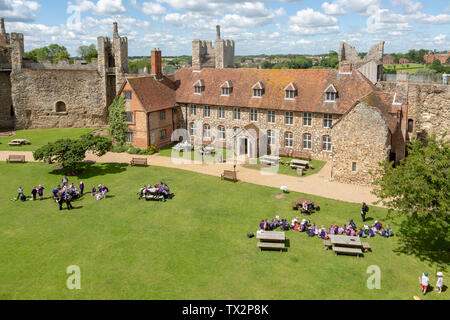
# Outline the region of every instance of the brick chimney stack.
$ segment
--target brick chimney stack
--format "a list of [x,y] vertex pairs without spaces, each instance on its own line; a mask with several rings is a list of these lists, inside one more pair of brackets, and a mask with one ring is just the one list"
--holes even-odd
[[159,48],[157,49],[155,48],[151,53],[151,72],[154,76],[156,80],[160,80],[163,78],[162,65],[162,57],[161,52]]

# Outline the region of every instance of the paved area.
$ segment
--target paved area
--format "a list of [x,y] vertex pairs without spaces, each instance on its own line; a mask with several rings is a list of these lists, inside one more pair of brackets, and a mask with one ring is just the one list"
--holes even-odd
[[[236,169],[239,180],[250,183],[277,188],[283,186],[287,186],[289,191],[294,191],[343,201],[359,203],[365,202],[371,204],[378,199],[371,192],[373,188],[370,187],[339,183],[334,181],[330,181],[331,173],[331,164],[329,161],[319,173],[305,177],[298,177],[279,174],[271,174],[263,173],[257,170],[245,168],[238,165]],[[95,161],[101,163],[129,163],[133,157],[143,158],[147,158],[150,166],[157,166],[180,169],[219,177],[224,170],[233,170],[233,164],[223,164],[185,163],[166,157],[156,155],[148,156],[139,156],[122,153],[108,153],[100,158],[90,154],[87,155],[86,160]],[[5,161],[9,154],[25,155],[27,162],[35,162],[31,152],[27,151],[0,151],[0,161]]]

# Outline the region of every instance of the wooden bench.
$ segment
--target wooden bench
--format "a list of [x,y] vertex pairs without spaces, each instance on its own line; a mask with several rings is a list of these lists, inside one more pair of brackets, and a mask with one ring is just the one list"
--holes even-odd
[[293,150],[288,148],[281,148],[279,151],[279,155],[280,157],[284,157],[291,158],[291,157]]
[[299,159],[305,159],[309,161],[313,160],[312,159],[310,154],[305,152],[294,151],[292,155],[292,158]]
[[5,161],[8,162],[18,162],[25,163],[25,155],[9,155],[7,160]]
[[148,161],[147,158],[133,158],[131,162],[131,164],[132,166],[139,165],[147,166],[148,165]]
[[235,182],[237,182],[237,173],[235,171],[225,170],[221,177],[222,180],[226,179],[231,180]]
[[364,252],[372,251],[370,244],[366,242],[364,242],[362,243]]
[[330,250],[332,247],[331,241],[329,240],[324,240],[324,249],[326,250]]
[[335,246],[334,245],[333,250],[336,254],[336,255],[341,254],[355,255],[359,258],[360,255],[363,254],[362,250],[358,248],[341,247]]
[[261,250],[262,251],[264,249],[269,249],[280,250],[281,253],[285,248],[285,243],[269,242],[261,242],[263,241],[259,242],[258,241],[257,245]]

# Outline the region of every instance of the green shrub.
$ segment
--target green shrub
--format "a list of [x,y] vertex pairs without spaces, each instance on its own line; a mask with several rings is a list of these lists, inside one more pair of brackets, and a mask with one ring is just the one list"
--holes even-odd
[[147,151],[151,154],[158,153],[160,151],[157,145],[153,144],[151,145],[147,148]]

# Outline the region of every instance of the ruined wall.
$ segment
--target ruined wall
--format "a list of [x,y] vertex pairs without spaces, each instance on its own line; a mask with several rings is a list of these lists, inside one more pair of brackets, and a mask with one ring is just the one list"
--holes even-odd
[[11,91],[10,72],[0,72],[0,129],[9,129],[13,127],[13,119],[11,116],[11,108],[12,102],[11,95]]
[[[97,71],[73,70],[24,69],[19,72],[11,72],[12,94],[12,99],[16,115],[16,129],[47,128],[91,127],[107,126],[107,103],[102,80]],[[66,111],[57,108],[57,102],[64,102]]]
[[[389,129],[379,110],[366,104],[361,102],[356,106],[338,123],[333,128],[333,160],[332,179],[340,182],[357,184],[362,185],[371,185],[373,180],[369,172],[375,172],[378,168],[378,163],[384,160],[388,160],[391,147],[389,139]],[[356,170],[353,172],[353,163],[356,163]]]
[[[414,137],[428,135],[435,133],[440,136],[445,132],[450,132],[450,86],[441,84],[418,84],[408,83],[408,119],[413,119],[413,132],[409,134]],[[384,91],[395,93],[397,88],[397,83],[393,82],[380,82],[377,86]]]

